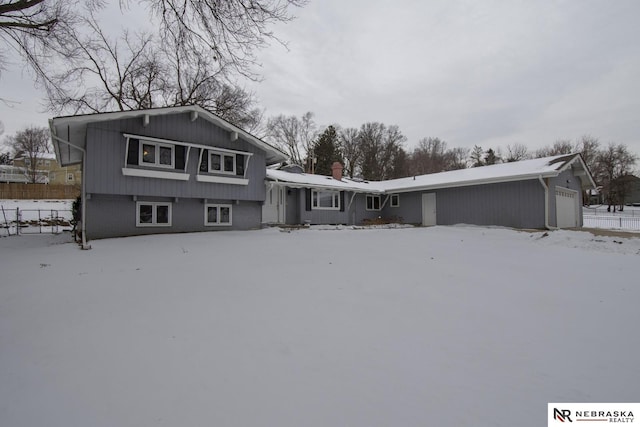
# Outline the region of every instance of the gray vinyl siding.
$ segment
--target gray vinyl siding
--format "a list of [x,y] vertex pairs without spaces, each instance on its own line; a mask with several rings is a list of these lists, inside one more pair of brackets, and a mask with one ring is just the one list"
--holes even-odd
[[207,200],[212,204],[232,204],[232,226],[204,226],[205,205],[202,199],[175,199],[163,197],[140,197],[137,201],[162,202],[170,202],[172,206],[172,225],[168,227],[136,227],[136,202],[132,197],[116,195],[93,195],[87,202],[87,239],[97,239],[118,236],[188,232],[239,230],[258,228],[260,223],[261,213],[261,205],[255,202],[243,201],[236,203],[231,200]]
[[344,199],[345,207],[344,211],[336,210],[313,209],[309,210],[306,209],[306,189],[291,189],[298,192],[298,199],[297,204],[300,213],[299,224],[310,224],[314,225],[319,224],[349,224],[349,213],[346,208],[351,195],[349,192],[344,192]]
[[[353,224],[361,224],[367,220],[374,220],[380,218],[387,218],[383,210],[366,210],[366,200],[367,194],[358,193],[354,199],[352,207],[352,210],[355,215],[356,216],[352,216]],[[380,205],[382,206],[387,196],[384,194],[380,194]]]
[[512,182],[442,189],[405,193],[400,193],[400,207],[396,208],[385,207],[384,216],[394,215],[402,218],[403,222],[419,224],[422,222],[422,193],[436,193],[437,225],[467,224],[484,225],[493,225],[520,228],[544,228],[544,191],[538,179]]
[[[145,128],[140,118],[135,118],[96,123],[89,125],[87,129],[87,146],[86,191],[91,194],[95,193],[99,194],[194,198],[209,198],[263,201],[265,196],[264,180],[266,173],[264,152],[241,138],[231,142],[229,132],[203,119],[198,119],[192,122],[188,113],[170,115],[151,117],[149,123]],[[190,179],[186,181],[142,177],[124,176],[121,169],[125,166],[126,139],[122,133],[127,133],[183,142],[187,142],[252,153],[245,176],[249,179],[249,185],[240,185],[199,182],[195,180],[198,170],[199,150],[194,148],[190,149],[186,173],[190,173]]]

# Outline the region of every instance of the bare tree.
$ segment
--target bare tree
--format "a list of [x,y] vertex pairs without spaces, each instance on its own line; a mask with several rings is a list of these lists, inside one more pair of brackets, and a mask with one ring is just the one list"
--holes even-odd
[[632,173],[631,172],[638,158],[630,152],[625,144],[620,144],[610,143],[607,147],[599,152],[596,161],[595,173],[597,182],[602,186],[603,192],[608,204],[608,210],[616,210],[616,204],[623,210],[625,200],[628,190],[626,186],[629,181],[622,178]]
[[428,137],[420,140],[417,147],[414,150],[411,157],[410,175],[419,175],[440,172],[446,170],[446,165],[447,161],[446,154],[447,150],[445,142],[436,137],[437,138]]
[[[5,49],[9,49],[18,53],[34,72],[37,80],[48,81],[48,71],[51,60],[68,42],[67,36],[69,28],[73,27],[77,22],[77,14],[78,2],[62,0],[0,0],[0,38],[3,46],[0,45],[0,71],[7,62],[4,57],[6,53]],[[83,2],[90,7],[94,7],[98,0]]]
[[345,174],[352,178],[357,172],[357,168],[361,155],[359,136],[358,129],[354,128],[346,128],[339,131],[339,142],[345,163]]
[[526,146],[522,144],[517,143],[512,145],[507,145],[507,154],[505,158],[505,162],[514,162],[524,160],[530,158],[530,155]]
[[[152,13],[160,22],[160,34],[163,39],[177,35],[182,39],[181,48],[188,51],[207,53],[224,68],[229,66],[242,75],[251,78],[257,77],[252,69],[255,64],[255,50],[264,47],[271,41],[280,42],[269,29],[270,25],[280,22],[287,22],[293,18],[288,9],[292,6],[304,6],[307,0],[227,0],[223,1],[209,0],[142,0],[149,5]],[[127,4],[129,0],[121,0]]]
[[[274,23],[290,21],[293,17],[289,11],[290,7],[304,6],[307,0],[228,0],[224,1],[208,0],[143,0],[151,14],[150,18],[158,21],[158,37],[164,40],[174,36],[181,39],[180,49],[186,52],[197,52],[202,55],[211,57],[222,68],[230,67],[242,75],[253,78],[258,78],[252,70],[255,64],[255,51],[274,41],[282,43],[269,29]],[[103,6],[104,0],[0,0],[0,35],[6,46],[19,52],[36,73],[37,77],[46,83],[49,79],[52,56],[64,50],[67,56],[70,46],[69,33],[80,24],[81,19],[87,11],[91,12]],[[126,13],[129,0],[119,0],[122,12]]]
[[50,92],[50,108],[56,111],[95,112],[118,110],[122,111],[156,107],[189,105],[196,104],[247,130],[253,130],[261,118],[261,111],[256,108],[254,96],[239,87],[225,83],[221,77],[224,73],[211,58],[202,56],[197,52],[185,52],[179,48],[181,41],[170,37],[159,43],[149,34],[133,35],[125,31],[119,38],[109,38],[92,15],[84,21],[90,32],[73,32],[71,36],[75,44],[80,46],[78,54],[69,58],[67,70],[54,76],[52,80],[57,90]]
[[25,164],[27,172],[27,176],[30,183],[34,183],[38,182],[40,160],[42,159],[44,154],[50,152],[50,148],[49,129],[45,127],[27,127],[7,139],[7,144],[13,149],[13,157],[23,157],[25,160]]
[[535,157],[538,158],[574,153],[576,151],[574,146],[571,140],[556,140],[552,146],[546,146],[535,151]]
[[575,146],[577,151],[580,153],[585,163],[590,170],[594,171],[596,167],[596,163],[598,155],[600,144],[598,138],[593,137],[589,135],[584,135],[577,141]]
[[358,137],[361,149],[360,165],[359,166],[364,179],[379,180],[389,179],[397,173],[394,169],[394,164],[402,146],[406,139],[397,126],[393,125],[387,128],[384,124],[376,122],[362,124]]
[[305,158],[312,148],[313,142],[317,135],[317,128],[313,118],[313,113],[307,112],[299,118],[295,116],[289,116],[281,115],[270,118],[267,122],[267,140],[277,146],[283,151],[289,154],[290,161],[295,164],[303,166]]

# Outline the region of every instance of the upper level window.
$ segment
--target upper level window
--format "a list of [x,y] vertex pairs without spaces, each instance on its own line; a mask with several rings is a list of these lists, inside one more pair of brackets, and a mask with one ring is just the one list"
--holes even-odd
[[379,195],[367,195],[366,198],[366,210],[381,210],[380,197]]
[[244,176],[245,172],[245,164],[248,157],[244,154],[239,153],[215,150],[206,150],[202,157],[199,169],[200,172],[231,175]]
[[399,198],[399,194],[392,194],[390,197],[390,206],[393,207],[399,207],[400,205]]
[[313,209],[340,210],[340,195],[339,191],[332,191],[312,190],[312,205]]
[[139,148],[139,164],[143,165],[167,168],[174,168],[175,162],[175,146],[173,145],[161,143],[145,141],[140,141]]

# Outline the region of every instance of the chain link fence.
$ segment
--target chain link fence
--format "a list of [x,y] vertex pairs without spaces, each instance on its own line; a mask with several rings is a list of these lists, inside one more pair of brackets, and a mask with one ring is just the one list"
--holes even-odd
[[66,231],[71,231],[74,227],[73,216],[71,210],[52,209],[27,209],[13,208],[7,209],[0,205],[0,222],[3,235],[7,236],[27,234],[57,234]]

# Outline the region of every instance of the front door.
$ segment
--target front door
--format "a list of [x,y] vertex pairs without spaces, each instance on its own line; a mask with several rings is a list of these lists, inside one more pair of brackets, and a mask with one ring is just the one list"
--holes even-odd
[[262,211],[262,222],[269,224],[281,224],[285,223],[286,188],[278,185],[267,184],[265,202]]
[[422,196],[422,226],[431,226],[436,225],[436,193],[423,193]]

